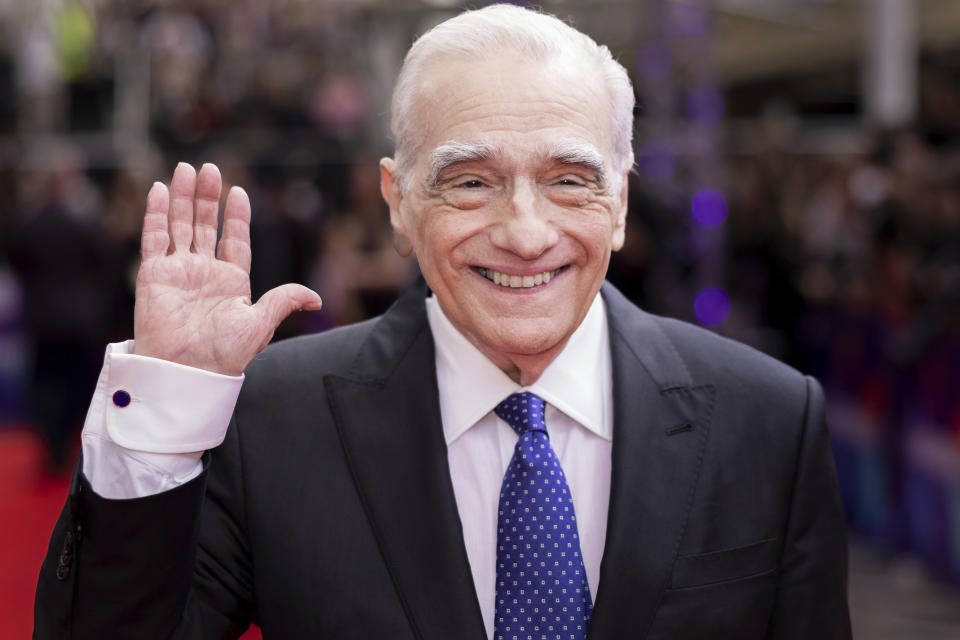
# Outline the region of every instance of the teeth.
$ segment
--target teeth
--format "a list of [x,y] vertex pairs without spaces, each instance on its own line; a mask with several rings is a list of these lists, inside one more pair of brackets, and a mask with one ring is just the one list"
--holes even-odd
[[481,268],[475,268],[478,273],[494,283],[501,286],[513,288],[529,288],[549,283],[551,278],[557,275],[563,268],[543,272],[533,275],[526,275],[522,276],[505,274],[491,269]]

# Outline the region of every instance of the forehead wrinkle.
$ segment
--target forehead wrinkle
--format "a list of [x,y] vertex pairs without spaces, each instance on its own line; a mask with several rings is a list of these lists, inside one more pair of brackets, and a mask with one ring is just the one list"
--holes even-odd
[[[436,116],[440,119],[453,118],[455,123],[481,122],[494,118],[526,124],[531,120],[546,118],[559,119],[571,126],[593,132],[593,123],[585,113],[574,105],[551,99],[536,99],[520,97],[499,99],[486,99],[474,100],[470,97],[445,105],[440,105]],[[474,104],[462,105],[470,102]]]

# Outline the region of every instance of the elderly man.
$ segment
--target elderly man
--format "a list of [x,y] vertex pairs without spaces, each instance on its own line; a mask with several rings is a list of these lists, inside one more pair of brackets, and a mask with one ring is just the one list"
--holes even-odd
[[504,5],[451,18],[418,40],[407,55],[392,102],[396,158],[381,161],[382,193],[388,203],[398,251],[416,253],[424,278],[379,319],[263,349],[279,321],[293,310],[320,307],[316,293],[288,284],[249,304],[249,201],[237,187],[227,195],[222,236],[217,242],[218,170],[179,165],[168,188],[158,182],[147,196],[133,342],[110,347],[85,427],[83,459],[41,573],[36,607],[37,637],[236,637],[253,621],[271,638],[505,638],[848,638],[844,529],[817,383],[747,348],[682,323],[649,316],[603,282],[611,253],[623,244],[631,150],[633,93],[626,75],[606,49],[550,16]]

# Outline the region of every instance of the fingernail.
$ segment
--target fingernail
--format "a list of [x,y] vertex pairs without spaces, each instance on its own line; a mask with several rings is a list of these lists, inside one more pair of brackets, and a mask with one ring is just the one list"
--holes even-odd
[[193,169],[193,167],[189,164],[185,162],[179,162],[176,169],[187,168]]

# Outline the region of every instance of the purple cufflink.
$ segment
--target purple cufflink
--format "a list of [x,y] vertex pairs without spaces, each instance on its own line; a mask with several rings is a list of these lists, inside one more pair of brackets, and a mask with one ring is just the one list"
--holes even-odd
[[113,394],[112,399],[114,404],[118,407],[123,408],[128,406],[131,401],[131,397],[129,393],[124,390],[118,390]]

